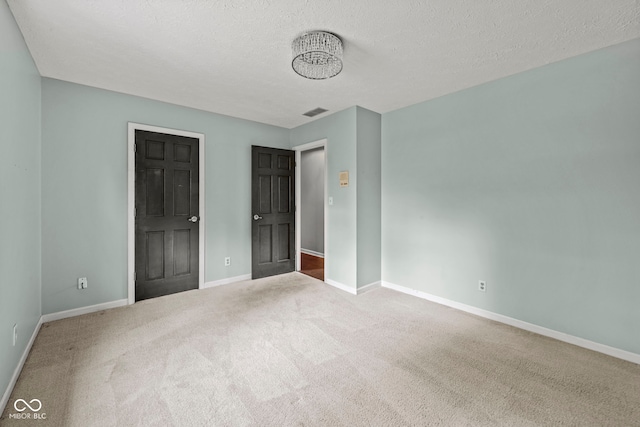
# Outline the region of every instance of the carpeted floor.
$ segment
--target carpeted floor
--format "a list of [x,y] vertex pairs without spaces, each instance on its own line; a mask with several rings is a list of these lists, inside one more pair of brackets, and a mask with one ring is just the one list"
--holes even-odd
[[[43,325],[0,422],[4,426],[69,426],[114,425],[185,426],[412,425],[494,425],[517,426],[564,425],[587,426],[640,426],[640,365],[626,362],[389,290],[380,288],[356,297],[335,289],[303,274],[293,274],[184,293],[145,301],[129,306],[49,323]],[[15,399],[40,399],[46,420],[30,421],[11,418]]]

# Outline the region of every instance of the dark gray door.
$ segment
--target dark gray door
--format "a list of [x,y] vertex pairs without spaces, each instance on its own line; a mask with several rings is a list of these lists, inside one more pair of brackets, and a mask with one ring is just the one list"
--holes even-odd
[[136,150],[135,159],[135,274],[135,301],[141,300],[198,288],[199,260],[199,150],[198,139],[137,130],[135,137]]
[[252,151],[252,279],[295,271],[295,151],[253,146]]

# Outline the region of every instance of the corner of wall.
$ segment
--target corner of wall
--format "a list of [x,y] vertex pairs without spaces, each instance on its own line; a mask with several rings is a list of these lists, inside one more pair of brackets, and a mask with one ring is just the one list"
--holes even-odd
[[359,289],[381,281],[381,163],[381,114],[357,106],[357,180],[357,285]]
[[[0,182],[13,184],[0,186],[0,251],[3,255],[0,259],[0,343],[0,392],[3,396],[0,405],[0,412],[6,403],[38,328],[41,315],[41,184],[41,77],[6,1],[0,1],[0,36],[3,46],[0,52],[0,94],[0,111],[11,111],[12,115],[0,115],[0,140],[3,154],[0,158]],[[9,345],[13,340],[14,324],[17,331],[17,340],[14,345]]]

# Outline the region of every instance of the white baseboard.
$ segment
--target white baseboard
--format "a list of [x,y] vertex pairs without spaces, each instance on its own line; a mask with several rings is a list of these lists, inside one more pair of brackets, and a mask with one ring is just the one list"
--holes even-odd
[[360,287],[356,289],[330,279],[325,279],[325,283],[344,291],[349,293],[353,295],[359,295],[374,289],[380,287],[382,282],[378,281],[379,282],[374,282]]
[[624,360],[634,363],[640,364],[640,354],[633,353],[628,351],[612,347],[585,339],[567,334],[506,316],[437,296],[424,292],[408,288],[388,282],[382,281],[382,287],[391,289],[463,311],[492,320],[555,339]]
[[243,275],[227,278],[209,282],[204,283],[202,289],[220,286],[229,284],[242,281],[251,280],[252,277],[250,273]]
[[300,251],[301,253],[305,253],[305,254],[314,256],[322,258],[324,258],[324,253],[322,253],[307,249],[302,249],[301,247]]
[[42,324],[44,323],[99,311],[124,306],[128,304],[128,299],[123,299],[105,303],[69,310],[42,315],[39,320],[18,364],[15,369],[14,373],[0,402],[0,415],[3,411],[8,401],[30,351]]
[[357,288],[357,294],[359,295],[374,289],[381,287],[382,282],[381,281],[377,281]]
[[128,299],[122,299],[104,303],[98,304],[64,311],[42,315],[41,321],[44,323],[67,318],[95,312],[104,310],[123,306],[128,305]]
[[7,403],[13,390],[31,349],[37,335],[43,322],[42,316],[40,318],[36,326],[28,343],[27,344],[10,380],[0,402],[0,414],[3,413]]
[[337,282],[330,279],[325,278],[325,283],[344,291],[354,295],[357,295],[357,291],[356,289]]

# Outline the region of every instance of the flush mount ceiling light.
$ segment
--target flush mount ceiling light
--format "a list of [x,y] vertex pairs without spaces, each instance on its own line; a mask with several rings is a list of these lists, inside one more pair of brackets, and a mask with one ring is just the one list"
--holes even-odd
[[294,40],[292,44],[293,56],[292,67],[296,73],[306,78],[317,80],[330,78],[335,76],[341,72],[343,65],[342,61],[343,51],[342,41],[335,35],[327,32],[319,31],[304,34]]

